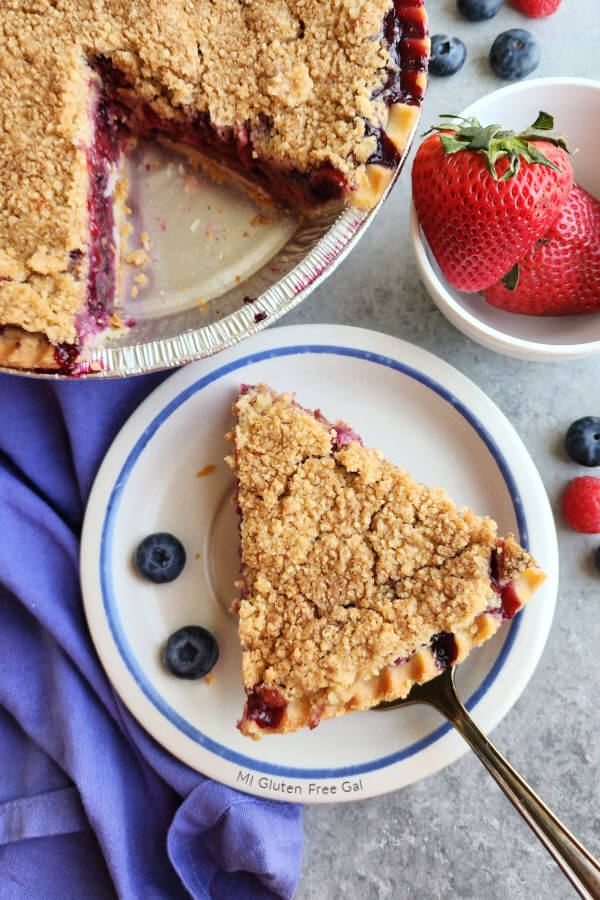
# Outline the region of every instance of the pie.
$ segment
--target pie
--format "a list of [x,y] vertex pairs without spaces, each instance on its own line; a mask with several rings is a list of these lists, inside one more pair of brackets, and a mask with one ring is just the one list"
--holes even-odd
[[85,347],[111,323],[119,268],[119,245],[114,206],[120,156],[131,135],[165,139],[199,153],[272,198],[308,214],[330,204],[348,202],[368,208],[376,204],[388,186],[415,129],[424,92],[429,45],[423,0],[102,0],[2,0],[0,16],[0,366],[80,371]]
[[458,509],[440,488],[424,487],[373,449],[364,447],[358,435],[345,423],[331,424],[321,413],[304,410],[288,393],[279,395],[265,385],[244,387],[234,406],[236,425],[228,437],[235,447],[228,461],[235,473],[241,540],[241,593],[233,608],[239,613],[239,636],[242,648],[242,678],[247,698],[239,728],[245,736],[292,732],[304,726],[315,727],[320,720],[406,696],[414,684],[426,682],[460,661],[519,611],[547,576],[512,536],[498,538],[496,523],[467,509]]

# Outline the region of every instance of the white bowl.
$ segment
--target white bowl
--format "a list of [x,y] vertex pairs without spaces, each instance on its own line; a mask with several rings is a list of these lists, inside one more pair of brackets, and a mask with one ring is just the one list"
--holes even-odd
[[[432,299],[448,319],[464,334],[486,347],[509,356],[531,360],[564,360],[588,356],[600,351],[600,313],[565,317],[540,317],[511,314],[488,305],[478,293],[471,294],[459,291],[452,287],[442,274],[421,231],[413,204],[411,215],[411,234],[418,267],[425,286]],[[600,82],[581,78],[558,76],[530,80],[505,87],[483,97],[463,111],[464,116],[476,115],[484,125],[495,121],[516,130],[533,123],[540,109],[554,114],[557,130],[570,136],[570,147],[580,149],[571,159],[577,183],[600,199]]]

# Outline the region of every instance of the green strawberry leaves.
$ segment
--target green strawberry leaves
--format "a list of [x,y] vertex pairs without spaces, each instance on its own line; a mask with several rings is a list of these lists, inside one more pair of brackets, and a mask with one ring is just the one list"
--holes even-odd
[[[521,166],[521,158],[530,164],[540,164],[560,173],[564,171],[531,142],[535,140],[542,140],[557,145],[568,153],[567,136],[553,133],[554,119],[552,115],[541,110],[536,120],[529,128],[519,134],[505,129],[499,124],[483,126],[476,117],[466,118],[443,113],[440,118],[453,120],[453,122],[432,127],[426,134],[452,129],[451,133],[440,133],[440,141],[445,154],[450,155],[466,150],[471,150],[481,155],[493,179],[505,182],[517,175]],[[508,157],[509,164],[503,175],[499,177],[496,170],[496,163],[504,156]]]
[[524,140],[550,140],[558,146],[562,147],[566,152],[570,152],[568,146],[568,136],[561,134],[553,133],[554,123],[554,119],[552,115],[543,111],[540,111],[536,120],[525,132],[520,135]]
[[[506,274],[499,279],[500,283],[504,285],[511,292],[515,291],[519,283],[520,275],[520,267],[518,261]],[[535,246],[542,246],[551,242],[552,238],[541,238],[535,242]]]
[[531,127],[546,131],[551,131],[554,127],[554,119],[552,115],[543,111],[540,111],[536,120]]
[[517,262],[499,281],[511,292],[517,288],[520,274],[519,263]]

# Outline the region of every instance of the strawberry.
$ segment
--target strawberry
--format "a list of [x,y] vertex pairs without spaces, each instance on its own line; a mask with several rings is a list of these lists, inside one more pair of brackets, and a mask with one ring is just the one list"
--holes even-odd
[[519,134],[501,129],[500,125],[482,126],[476,118],[464,119],[459,123],[435,128],[436,133],[426,138],[417,151],[412,170],[413,198],[420,223],[431,249],[446,278],[456,288],[467,291],[481,290],[497,282],[547,230],[566,200],[573,183],[573,172],[567,156],[566,137],[552,134],[553,119],[549,114],[540,112],[537,120],[527,131]]
[[484,297],[489,304],[510,312],[532,315],[557,316],[600,311],[600,202],[580,187],[575,185],[559,215],[545,235],[499,283],[485,290]]
[[553,14],[560,6],[561,0],[512,0],[513,4],[519,11],[532,18],[536,18],[545,17]]

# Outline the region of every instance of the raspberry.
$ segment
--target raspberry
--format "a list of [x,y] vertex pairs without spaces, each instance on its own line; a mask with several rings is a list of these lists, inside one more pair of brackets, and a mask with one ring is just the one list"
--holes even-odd
[[561,0],[513,0],[513,5],[527,16],[535,18],[545,17],[553,14],[559,7]]
[[589,476],[584,476],[573,479],[563,494],[562,503],[563,514],[568,524],[575,530],[582,533],[600,533],[600,478]]

